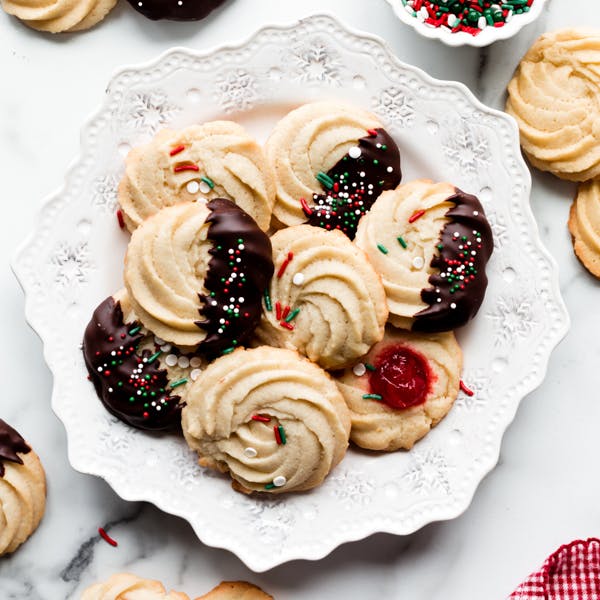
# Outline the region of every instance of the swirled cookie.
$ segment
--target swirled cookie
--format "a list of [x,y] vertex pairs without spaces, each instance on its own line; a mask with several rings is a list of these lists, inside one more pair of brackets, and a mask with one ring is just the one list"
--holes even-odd
[[328,473],[343,457],[347,448],[350,425],[348,410],[334,382],[325,371],[292,351],[264,346],[249,350],[239,349],[214,361],[194,383],[188,393],[187,403],[182,412],[182,427],[187,444],[200,455],[200,464],[230,473],[240,492],[264,491],[275,493],[308,490],[320,484]]
[[127,228],[132,231],[146,219],[162,208],[182,202],[195,200],[200,196],[207,198],[229,198],[251,216],[264,231],[268,229],[275,197],[273,175],[260,146],[248,134],[242,126],[230,121],[215,121],[175,131],[166,129],[159,132],[149,144],[132,149],[126,158],[126,171],[118,189],[118,199]]
[[273,597],[252,584],[240,581],[233,582],[223,582],[206,594],[195,600],[273,600]]
[[95,387],[97,393],[107,410],[125,422],[135,427],[152,430],[168,429],[179,426],[181,406],[190,385],[198,377],[205,362],[188,348],[174,346],[155,336],[141,325],[132,308],[126,291],[122,290],[104,300],[96,309],[84,333],[83,352],[89,376]]
[[523,58],[508,88],[506,111],[516,119],[520,130],[521,144],[531,163],[536,167],[568,180],[583,181],[600,176],[600,30],[565,29],[542,35],[533,45]]
[[270,240],[250,216],[228,199],[214,199],[206,203],[198,201],[178,204],[163,209],[148,219],[133,233],[126,253],[124,279],[133,310],[145,327],[166,341],[181,346],[196,347],[208,354],[215,354],[243,343],[251,334],[260,319],[262,295],[273,272]]
[[402,448],[409,449],[446,415],[456,399],[459,389],[462,360],[462,353],[453,333],[421,334],[397,330],[390,326],[386,330],[385,338],[373,347],[371,351],[351,368],[347,369],[337,377],[338,385],[350,410],[352,421],[351,440],[359,446],[367,449],[390,451]]
[[120,573],[112,576],[105,582],[97,583],[89,587],[82,593],[81,600],[190,600],[189,596],[183,593],[172,591],[168,593],[163,584],[158,581],[145,579],[129,573]]
[[178,21],[194,21],[202,19],[219,6],[226,0],[128,0],[130,5],[146,17],[152,20],[157,20],[164,19]]
[[117,0],[0,0],[2,7],[7,13],[15,16],[34,29],[53,33],[84,30],[90,28],[102,20],[115,5]]
[[447,331],[463,325],[476,314],[483,300],[487,284],[485,268],[493,249],[492,233],[481,204],[475,196],[467,194],[447,183],[436,184],[428,180],[418,180],[382,194],[370,211],[360,222],[355,241],[366,253],[375,269],[382,277],[390,312],[390,322],[399,327],[426,332]]
[[266,300],[266,307],[256,334],[261,343],[297,350],[326,369],[337,369],[348,365],[368,351],[370,347],[382,338],[388,313],[384,290],[380,279],[363,253],[340,231],[328,231],[308,225],[299,225],[278,231],[271,239],[276,273],[271,282]]
[[576,255],[589,272],[600,278],[600,181],[592,181],[580,185],[576,198],[571,207],[568,225],[573,239],[574,250]]
[[278,221],[287,226],[300,224],[304,222],[327,229],[339,229],[353,239],[360,216],[364,215],[382,191],[395,188],[401,181],[400,158],[398,147],[375,116],[357,107],[333,102],[317,102],[301,106],[287,115],[277,124],[266,145],[267,156],[275,171],[277,187],[277,199],[273,212]]
[[37,528],[44,514],[46,489],[45,474],[38,456],[18,433],[0,418],[0,556],[14,552]]

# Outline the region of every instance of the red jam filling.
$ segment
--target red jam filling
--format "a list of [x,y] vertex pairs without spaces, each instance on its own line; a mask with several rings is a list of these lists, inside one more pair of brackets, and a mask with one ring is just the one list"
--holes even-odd
[[423,404],[430,390],[432,378],[431,370],[425,357],[408,347],[400,345],[390,345],[378,354],[374,362],[375,369],[369,375],[370,392],[381,396],[381,401],[392,408],[403,409]]

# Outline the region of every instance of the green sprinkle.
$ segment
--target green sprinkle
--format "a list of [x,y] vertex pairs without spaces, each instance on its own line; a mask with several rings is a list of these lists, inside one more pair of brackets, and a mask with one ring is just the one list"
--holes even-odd
[[383,244],[377,244],[377,248],[380,249],[378,250],[384,254],[388,254],[389,251],[388,250]]
[[285,445],[287,441],[287,440],[284,428],[280,425],[279,424],[278,429],[282,444]]
[[334,184],[334,181],[325,173],[321,171],[316,175],[316,178],[324,187],[328,189],[332,189]]
[[150,364],[156,360],[162,353],[163,352],[159,350],[154,354],[147,360],[147,364]]
[[300,311],[300,308],[296,308],[285,318],[285,322],[289,323],[290,322],[297,316]]
[[402,236],[398,236],[397,239],[397,240],[404,249],[408,248],[407,247],[407,244],[405,240],[404,240]]
[[272,304],[268,288],[266,288],[264,292],[264,298],[265,304],[267,311],[272,311]]
[[127,333],[132,336],[139,332],[141,330],[141,326],[138,326],[133,328]]
[[201,181],[205,182],[210,188],[211,190],[214,189],[215,185],[215,183],[209,178],[205,176],[201,176]]
[[265,485],[265,489],[268,490],[274,489],[275,487],[274,483],[270,483]]
[[376,367],[370,363],[364,363],[367,370],[371,371],[375,371],[376,369]]
[[179,380],[171,383],[170,385],[171,389],[173,389],[188,382],[188,380],[187,378],[183,378]]
[[232,353],[235,349],[234,347],[230,347],[222,351],[222,355],[224,355]]
[[365,394],[361,397],[364,399],[370,399],[379,400],[379,401],[383,399],[381,395],[377,394]]

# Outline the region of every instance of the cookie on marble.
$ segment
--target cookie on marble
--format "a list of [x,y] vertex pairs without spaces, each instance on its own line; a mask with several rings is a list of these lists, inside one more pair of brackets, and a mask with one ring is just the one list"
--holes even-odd
[[12,553],[31,536],[38,526],[44,514],[46,491],[45,473],[38,456],[18,433],[0,418],[0,556]]
[[591,181],[580,185],[575,199],[571,207],[568,224],[572,237],[575,254],[590,273],[600,278],[600,181]]
[[252,217],[263,231],[268,229],[275,197],[275,188],[273,174],[261,148],[242,126],[230,121],[216,121],[198,125],[193,125],[181,130],[161,130],[150,143],[132,149],[126,159],[126,171],[118,189],[118,198],[125,224],[130,231],[135,230],[144,220],[164,207],[199,198],[230,198]]
[[523,58],[508,88],[506,111],[516,119],[519,127],[522,148],[532,164],[541,170],[548,171],[561,178],[576,181],[584,181],[600,176],[600,51],[600,29],[564,29],[542,35],[533,45]]
[[223,582],[206,594],[195,600],[273,600],[273,597],[254,585],[246,582],[238,581],[231,582]]
[[215,9],[224,3],[226,0],[128,0],[129,4],[148,19],[155,20],[194,21],[200,20],[206,17]]
[[341,394],[330,376],[316,365],[292,351],[263,346],[255,349],[239,349],[216,360],[205,369],[189,390],[186,406],[182,409],[182,427],[187,444],[198,453],[200,465],[231,473],[236,489],[243,492],[266,492],[275,494],[307,490],[319,485],[334,466],[340,462],[346,452],[350,427],[350,416]]
[[101,401],[110,413],[132,426],[149,430],[160,430],[178,427],[180,423],[180,412],[187,390],[207,363],[190,348],[173,346],[146,329],[140,322],[131,306],[126,290],[121,290],[103,301],[96,309],[85,331],[82,350],[89,376]]
[[338,384],[350,411],[352,420],[351,440],[360,447],[372,450],[385,451],[409,449],[445,416],[451,408],[458,394],[462,364],[462,352],[452,332],[429,334],[404,331],[388,326],[383,340],[374,346],[368,354],[336,377]]
[[190,600],[189,596],[183,593],[172,591],[168,593],[163,584],[158,581],[145,579],[129,573],[120,573],[111,576],[107,581],[94,584],[82,592],[81,600]]
[[128,246],[125,261],[124,279],[132,307],[142,324],[156,335],[168,342],[179,346],[196,347],[203,353],[213,355],[242,344],[252,333],[260,319],[262,296],[273,272],[271,245],[268,237],[247,213],[228,199],[214,199],[207,202],[186,202],[162,209],[134,231]]
[[380,279],[363,252],[338,230],[329,231],[309,225],[299,225],[281,230],[271,237],[275,270],[265,301],[265,309],[255,336],[264,344],[297,350],[327,370],[345,367],[367,352],[383,335],[388,312],[384,289]]
[[54,33],[77,31],[88,29],[100,22],[112,9],[116,4],[116,0],[0,0],[3,9],[8,13],[17,17],[30,27],[37,30]]
[[336,102],[316,102],[304,105],[291,112],[278,122],[266,144],[267,157],[274,169],[277,187],[277,200],[272,214],[279,223],[288,226],[304,223],[329,229],[339,229],[353,239],[358,221],[367,211],[382,191],[395,188],[401,181],[400,155],[397,145],[374,115],[358,107]]
[[477,312],[484,298],[487,282],[485,268],[493,249],[493,242],[491,229],[479,200],[447,183],[434,183],[428,180],[418,180],[383,193],[360,223],[355,240],[356,245],[365,251],[377,273],[381,275],[385,289],[390,312],[390,322],[398,327],[426,332],[448,331],[466,324]]

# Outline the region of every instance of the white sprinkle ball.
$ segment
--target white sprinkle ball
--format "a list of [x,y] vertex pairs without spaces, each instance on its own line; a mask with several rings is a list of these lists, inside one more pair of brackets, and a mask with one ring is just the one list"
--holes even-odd
[[456,304],[455,303],[451,303],[450,306],[451,309],[455,309],[456,308]]
[[283,476],[276,476],[278,477],[274,478],[273,483],[275,486],[276,487],[280,487],[284,486],[287,482],[287,479]]
[[424,265],[424,259],[420,256],[415,256],[412,262],[413,266],[417,269],[422,269]]
[[178,359],[177,363],[181,368],[185,368],[189,367],[190,363],[189,357],[185,356],[180,356]]
[[348,153],[351,158],[356,159],[360,157],[361,155],[361,150],[358,146],[354,146],[352,147],[351,147]]
[[171,366],[171,367],[175,366],[178,362],[178,357],[174,354],[170,354],[165,358],[165,362],[167,366]]
[[298,286],[302,285],[304,281],[304,277],[303,273],[299,272],[293,276],[292,282],[293,284]]
[[157,336],[155,336],[154,339],[156,345],[160,346],[165,344],[165,340]]
[[258,454],[256,449],[252,447],[248,447],[244,449],[244,455],[249,458],[253,458],[257,456],[257,454]]
[[204,194],[209,193],[211,190],[210,186],[205,181],[201,181],[199,185],[199,190]]
[[201,366],[202,362],[202,361],[199,357],[195,356],[191,358],[190,362],[190,366],[193,368],[197,368]]
[[190,377],[192,381],[194,381],[199,377],[201,373],[201,369],[197,368],[195,369],[193,369],[190,373]]
[[160,350],[165,353],[170,351],[172,349],[172,345],[167,343],[160,346]]
[[390,173],[394,172],[393,171],[393,167],[392,166],[388,166],[387,168],[387,172]]
[[191,194],[195,194],[199,191],[200,187],[200,185],[197,180],[193,180],[188,182],[186,186],[187,192]]
[[366,368],[364,364],[362,363],[357,363],[353,368],[353,372],[356,376],[360,377],[364,375],[366,372]]

